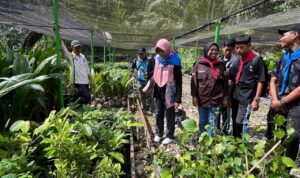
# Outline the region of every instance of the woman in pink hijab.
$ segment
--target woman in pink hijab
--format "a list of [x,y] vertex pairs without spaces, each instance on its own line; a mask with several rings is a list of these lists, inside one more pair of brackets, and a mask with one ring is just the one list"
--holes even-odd
[[165,145],[173,142],[174,137],[175,125],[175,111],[178,107],[181,102],[182,92],[182,79],[181,64],[180,59],[177,53],[171,50],[171,46],[168,40],[164,39],[160,39],[157,43],[155,49],[156,54],[155,59],[155,64],[153,78],[155,82],[153,95],[156,100],[156,135],[153,142],[160,142],[163,136],[164,132],[164,116],[166,111],[167,127],[166,138],[161,142]]

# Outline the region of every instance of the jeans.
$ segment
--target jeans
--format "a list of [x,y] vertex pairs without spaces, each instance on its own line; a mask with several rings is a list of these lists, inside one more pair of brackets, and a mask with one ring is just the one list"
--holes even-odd
[[200,134],[206,131],[205,126],[208,125],[209,125],[209,129],[207,131],[209,136],[210,136],[214,137],[215,131],[218,124],[220,108],[220,106],[214,106],[209,108],[203,107],[198,107],[199,117],[199,124]]
[[166,137],[169,138],[173,139],[174,138],[175,124],[175,108],[174,106],[170,108],[167,109],[165,106],[165,100],[160,98],[156,98],[156,134],[161,137],[163,136],[164,130],[164,116],[166,111],[167,126],[167,130]]

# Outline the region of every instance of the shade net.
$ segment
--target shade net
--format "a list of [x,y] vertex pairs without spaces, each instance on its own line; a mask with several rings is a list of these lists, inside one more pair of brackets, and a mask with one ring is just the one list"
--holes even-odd
[[[171,39],[189,31],[189,30],[229,15],[233,13],[257,3],[257,0],[146,0],[59,0],[59,22],[61,29],[61,38],[69,40],[77,39],[88,45],[90,41],[90,30],[95,30],[95,35],[94,42],[96,46],[102,46],[106,44],[114,48],[129,49],[136,49],[142,47],[152,47],[158,39],[163,38]],[[253,44],[258,45],[273,45],[277,43],[279,37],[276,30],[287,25],[300,23],[300,1],[293,1],[271,0],[237,14],[223,21],[221,25],[221,33],[220,40],[241,33],[247,33],[253,35]],[[0,22],[10,25],[17,26],[48,35],[54,35],[53,31],[51,27],[53,23],[52,5],[52,1],[46,0],[1,0],[0,7]],[[175,40],[176,45],[192,47],[198,41],[200,46],[213,39],[215,26],[212,24],[199,29],[195,32],[186,34]]]

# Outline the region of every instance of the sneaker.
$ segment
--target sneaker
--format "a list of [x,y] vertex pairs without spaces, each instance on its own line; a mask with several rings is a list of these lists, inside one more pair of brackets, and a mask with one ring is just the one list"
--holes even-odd
[[154,138],[154,142],[159,143],[157,142],[161,142],[159,141],[163,138],[156,135]]
[[164,139],[162,143],[164,145],[165,145],[169,144],[173,142],[173,139],[167,137],[167,138]]

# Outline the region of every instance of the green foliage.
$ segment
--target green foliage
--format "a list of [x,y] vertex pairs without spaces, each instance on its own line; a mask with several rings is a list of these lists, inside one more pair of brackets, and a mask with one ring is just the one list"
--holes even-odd
[[1,123],[1,130],[4,130],[4,125],[11,117],[11,123],[18,119],[37,120],[41,117],[45,117],[49,112],[48,108],[53,108],[56,104],[57,91],[52,89],[57,87],[57,78],[62,78],[61,71],[67,68],[67,64],[63,62],[59,65],[56,64],[56,57],[54,54],[54,49],[50,46],[47,47],[37,46],[25,55],[7,48],[6,52],[2,51],[0,55],[0,112],[3,119]]
[[106,64],[102,63],[95,63],[94,65],[94,69],[96,73],[98,73],[105,70],[114,69],[122,69],[127,70],[129,68],[130,64],[131,63],[124,61],[126,62],[120,62],[104,63]]
[[264,56],[264,60],[266,64],[268,69],[268,73],[271,73],[276,63],[280,58],[282,55],[284,51],[280,51],[276,53],[266,53],[265,58]]
[[[8,46],[13,49],[19,49],[24,41],[27,35],[28,33],[29,35],[29,31],[26,30],[21,28],[16,27],[6,26],[0,25],[0,36],[1,40],[0,41],[3,41],[3,43],[2,43],[4,47],[3,49],[4,49]],[[1,46],[0,44],[0,48],[1,50]]]
[[[191,75],[194,63],[197,62],[200,56],[199,55],[199,50],[201,49],[189,48],[177,48],[178,53],[180,57],[182,65],[182,72],[186,74],[190,74]],[[198,50],[197,57],[195,56],[196,50]]]
[[86,108],[81,112],[77,112],[69,108],[57,112],[53,110],[43,124],[39,125],[33,122],[19,120],[11,125],[9,134],[0,137],[0,176],[12,176],[19,177],[23,176],[32,177],[44,177],[52,175],[56,177],[118,177],[123,174],[121,166],[125,161],[121,151],[125,144],[128,144],[128,137],[131,127],[140,125],[134,121],[132,115],[122,110],[93,110]]
[[95,85],[95,89],[94,89],[93,93],[95,96],[116,97],[120,98],[125,97],[129,94],[131,84],[133,80],[129,71],[121,69],[109,69],[102,71],[95,77],[95,82],[94,80]]
[[[159,149],[154,153],[156,156],[154,162],[161,167],[161,177],[174,177],[172,176],[184,177],[243,177],[248,170],[253,167],[255,163],[259,161],[275,144],[274,140],[267,141],[261,140],[256,143],[249,142],[248,139],[243,140],[238,138],[236,139],[232,136],[224,136],[218,135],[214,138],[208,136],[206,132],[202,133],[196,143],[193,142],[193,137],[198,135],[198,131],[196,123],[194,120],[189,119],[182,122],[184,129],[178,135],[180,146],[180,153],[174,156],[173,154],[166,153]],[[294,161],[287,157],[283,157],[284,147],[280,145],[265,159],[254,169],[248,177],[288,177],[286,170],[289,167],[297,167]],[[277,118],[278,123],[282,123],[282,120]],[[280,134],[280,139],[282,138]]]

